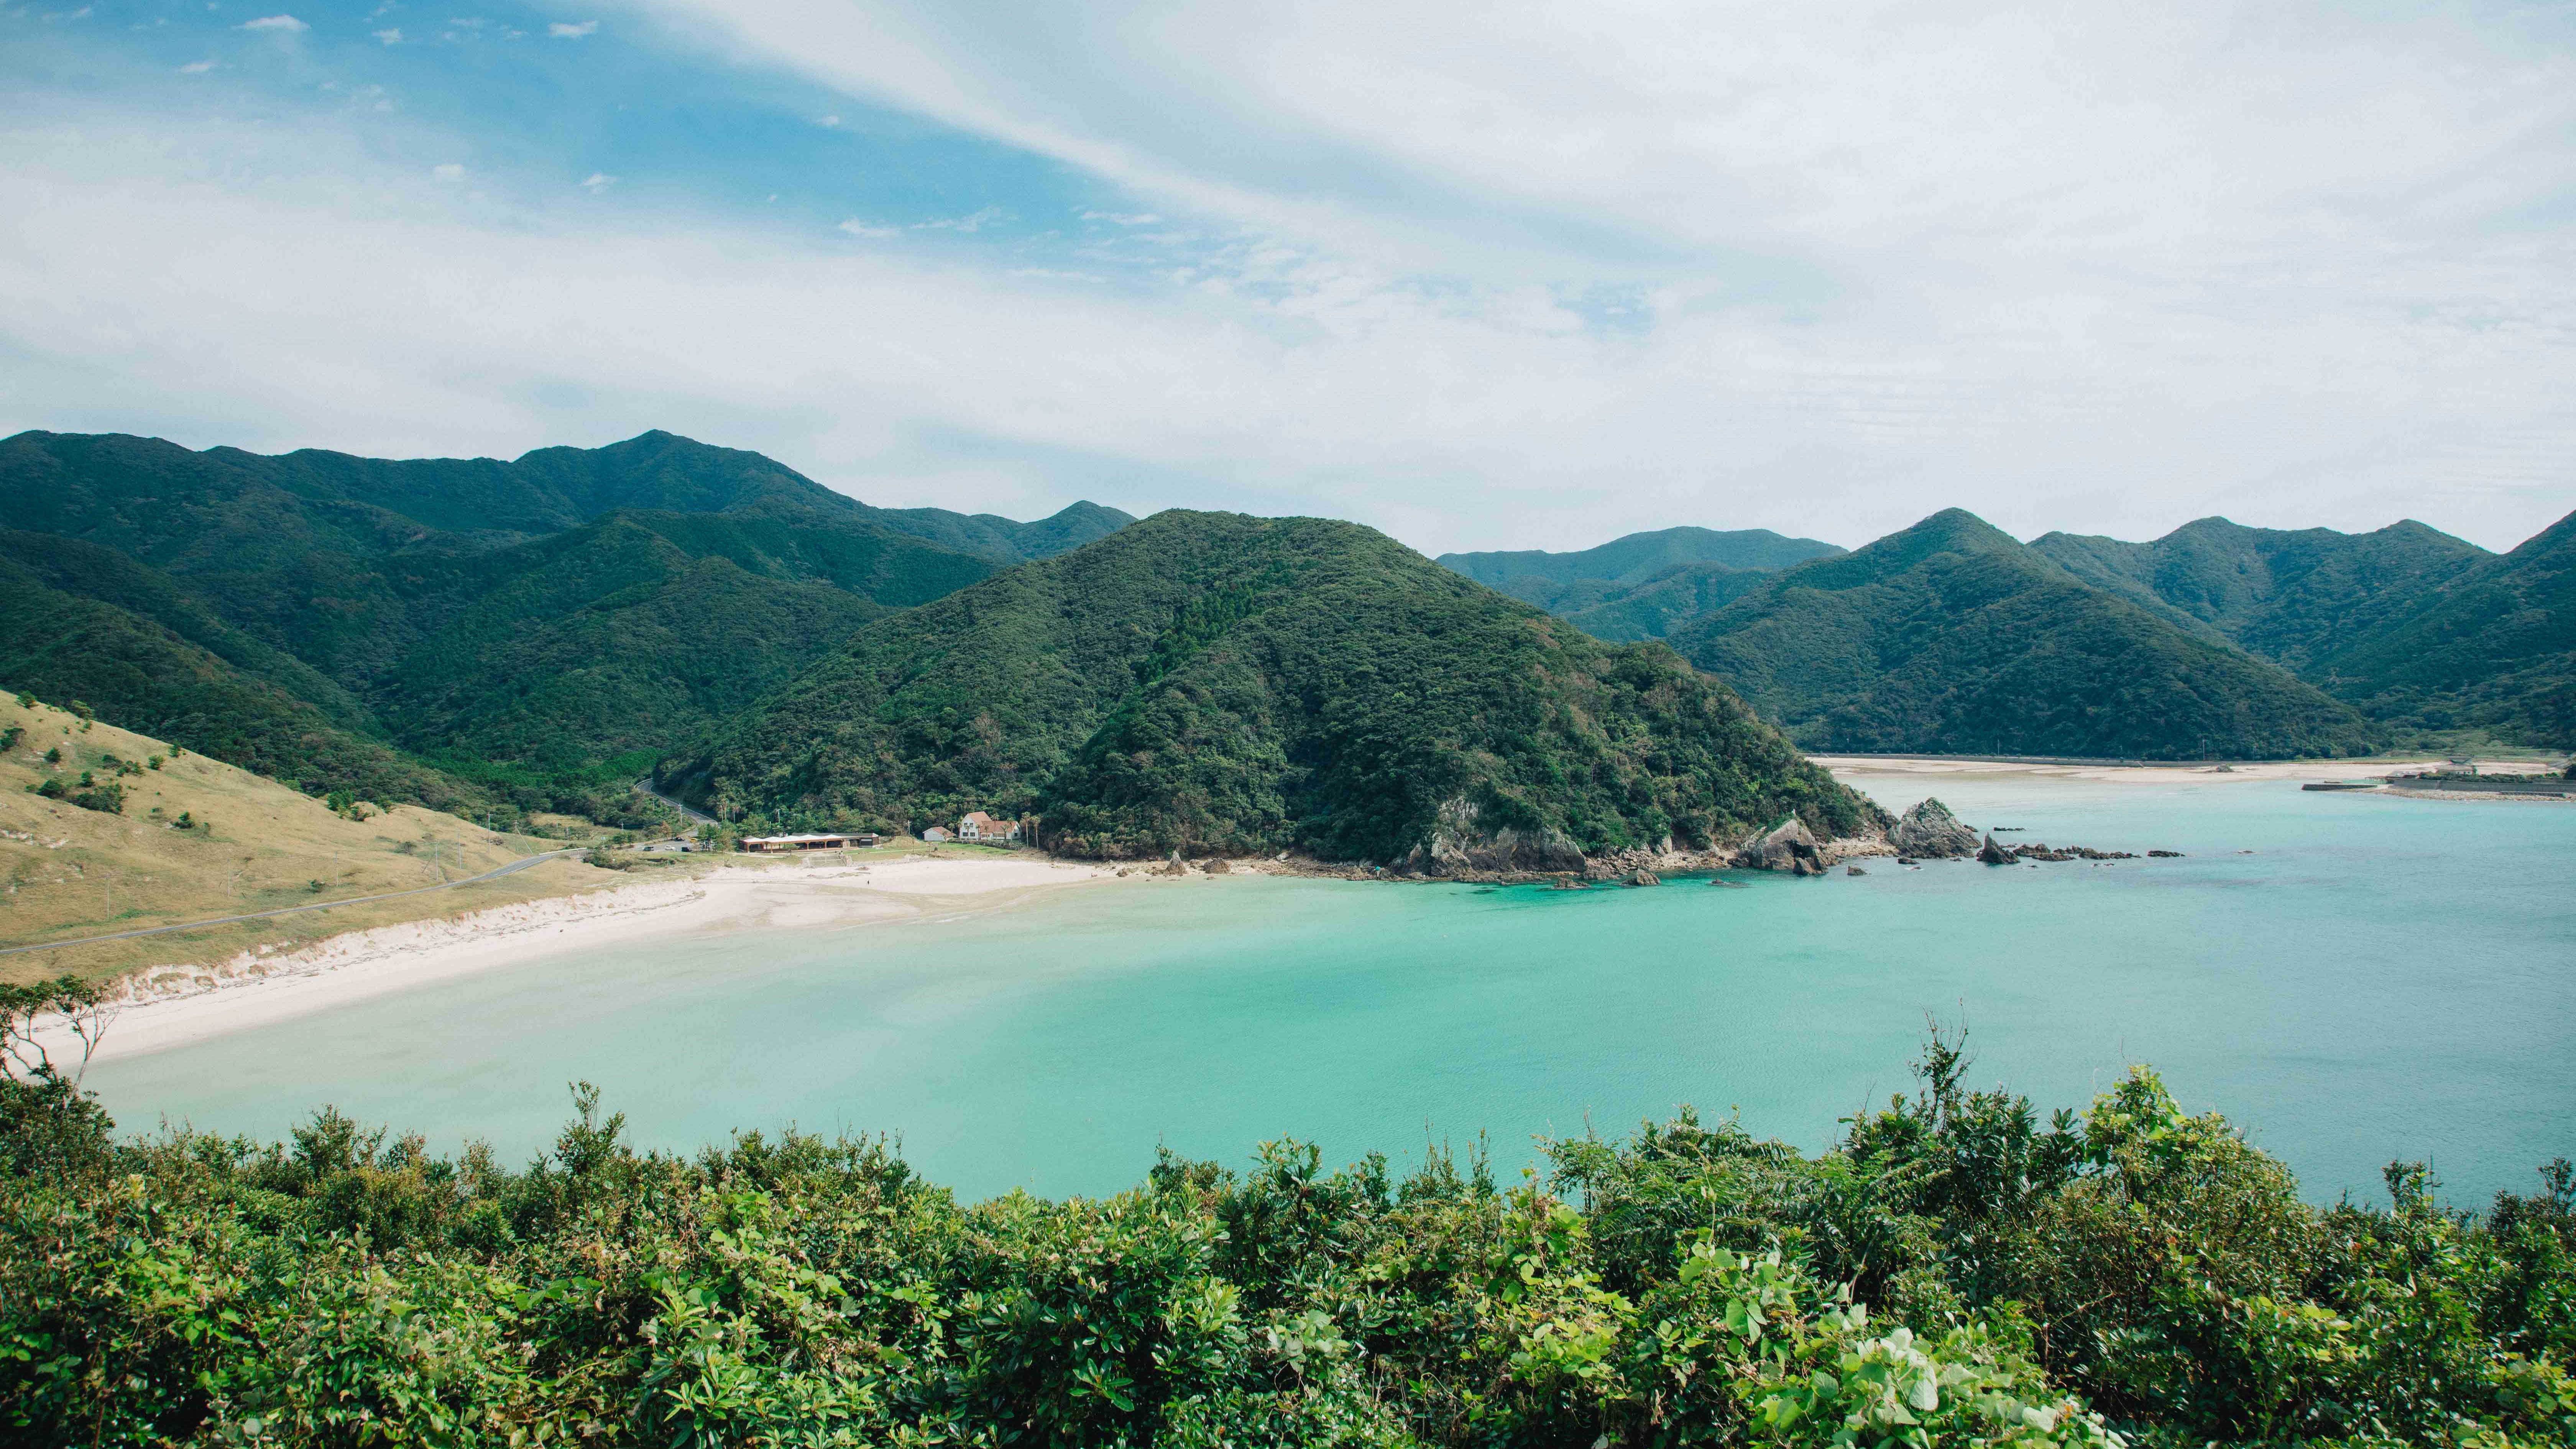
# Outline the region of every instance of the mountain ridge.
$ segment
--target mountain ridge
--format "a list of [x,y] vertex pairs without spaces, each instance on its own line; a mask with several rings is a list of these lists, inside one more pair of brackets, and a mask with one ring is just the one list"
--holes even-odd
[[1875,809],[1832,782],[1725,690],[1658,646],[1608,646],[1353,523],[1167,510],[1080,550],[1004,573],[918,609],[880,619],[766,699],[667,777],[671,789],[723,816],[904,827],[973,810],[1045,813],[1049,847],[1111,857],[1295,849],[1330,859],[1392,860],[1453,833],[1561,837],[1587,854],[1679,839],[1708,843],[1800,811],[1820,833],[1848,833],[1877,820]]
[[1725,680],[1805,749],[2150,758],[2247,758],[2368,752],[2377,732],[2352,709],[2277,668],[2200,638],[2134,603],[2091,585],[1972,514],[1954,507],[1848,554],[1803,563],[1672,635],[1668,642],[1697,666]]

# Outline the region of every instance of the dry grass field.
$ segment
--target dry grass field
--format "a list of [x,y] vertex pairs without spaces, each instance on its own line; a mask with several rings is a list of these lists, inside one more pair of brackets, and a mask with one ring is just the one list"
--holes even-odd
[[[362,801],[343,811],[268,779],[45,704],[24,705],[11,693],[0,699],[0,874],[0,947],[34,944],[417,888],[472,876],[564,842],[492,832],[463,819],[413,806],[382,807]],[[564,858],[456,889],[121,941],[0,955],[0,980],[19,981],[65,973],[106,977],[147,965],[212,962],[259,945],[289,946],[347,931],[632,882],[636,877]],[[81,794],[84,774],[92,791],[113,785],[123,792],[121,813],[109,813],[34,793],[50,779],[67,795]]]

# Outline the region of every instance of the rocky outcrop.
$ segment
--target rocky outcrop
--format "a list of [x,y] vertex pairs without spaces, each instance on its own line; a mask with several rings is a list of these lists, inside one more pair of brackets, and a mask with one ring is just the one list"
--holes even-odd
[[2017,858],[2012,851],[2002,846],[1990,834],[1985,836],[1975,858],[1980,862],[1991,865],[2013,865]]
[[1400,874],[1439,877],[1582,872],[1587,862],[1580,848],[1563,832],[1548,826],[1526,832],[1509,825],[1489,831],[1481,827],[1479,807],[1462,797],[1440,806],[1430,837],[1392,864],[1391,870]]
[[1735,855],[1733,864],[1740,868],[1785,871],[1796,875],[1823,874],[1828,863],[1824,851],[1803,821],[1793,815],[1746,842]]
[[1977,854],[1980,845],[1977,833],[1962,824],[1943,803],[1934,798],[1928,798],[1903,813],[1889,835],[1889,843],[1900,856],[1922,858],[1953,858]]

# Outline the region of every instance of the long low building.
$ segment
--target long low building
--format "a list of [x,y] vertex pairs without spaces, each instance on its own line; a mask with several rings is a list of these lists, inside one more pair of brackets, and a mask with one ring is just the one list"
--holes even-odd
[[748,852],[759,852],[872,847],[879,843],[879,836],[872,833],[838,834],[820,833],[749,837],[744,837],[738,843],[741,850]]

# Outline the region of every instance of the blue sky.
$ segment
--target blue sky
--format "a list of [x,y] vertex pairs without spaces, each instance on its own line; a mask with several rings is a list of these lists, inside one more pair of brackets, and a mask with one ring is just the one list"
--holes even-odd
[[205,445],[499,456],[663,428],[766,452],[870,502],[1039,515],[1075,498],[1357,517],[1422,548],[1580,547],[1638,527],[1763,526],[1855,544],[1955,503],[2025,537],[2056,527],[2142,538],[2211,512],[2266,526],[2376,527],[2405,515],[2504,548],[2576,506],[2576,13],[2570,6],[2215,5],[2136,15],[1953,4],[1350,3],[1277,6],[662,0],[594,7],[54,3],[0,8],[0,429],[129,430]]

